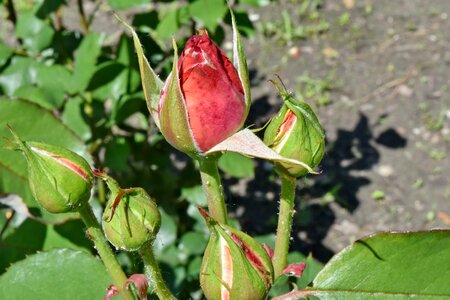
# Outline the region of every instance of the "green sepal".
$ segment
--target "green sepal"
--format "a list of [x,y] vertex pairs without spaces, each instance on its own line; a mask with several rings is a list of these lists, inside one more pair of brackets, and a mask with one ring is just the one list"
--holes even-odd
[[161,216],[156,204],[143,188],[137,188],[121,189],[115,180],[110,177],[106,176],[102,178],[106,181],[111,193],[103,214],[102,221],[103,229],[107,238],[116,248],[128,251],[134,251],[139,250],[145,244],[154,240],[160,228],[161,220]]
[[185,101],[180,87],[178,71],[178,63],[177,46],[175,41],[173,39],[174,55],[172,71],[167,80],[164,90],[165,94],[160,105],[160,128],[161,132],[169,143],[174,147],[181,151],[193,156],[197,155],[200,151],[197,146],[192,133],[188,119],[188,114]]
[[245,54],[243,48],[239,31],[237,27],[235,17],[231,6],[228,1],[227,1],[231,17],[232,24],[233,38],[233,63],[238,72],[241,81],[243,86],[246,104],[246,117],[248,114],[250,109],[251,103],[251,95],[250,82],[248,68]]
[[324,130],[321,125],[316,115],[313,111],[311,107],[306,103],[295,100],[291,95],[285,99],[285,103],[289,109],[290,109],[295,113],[298,118],[303,118],[310,128],[315,130],[317,135],[323,138],[325,138]]
[[233,152],[241,154],[248,157],[254,157],[268,160],[274,163],[282,163],[292,167],[299,166],[306,169],[310,174],[318,174],[306,163],[299,160],[289,158],[281,155],[270,148],[249,129],[243,129],[205,152],[205,155],[213,155],[218,153]]
[[151,67],[147,59],[144,54],[140,41],[134,29],[123,20],[119,16],[115,15],[118,20],[132,33],[134,45],[137,54],[140,71],[143,90],[149,112],[157,127],[160,128],[160,122],[158,114],[158,106],[160,98],[160,95],[164,85],[163,81],[159,78]]
[[28,167],[28,179],[32,193],[36,200],[43,208],[52,213],[62,213],[75,211],[82,205],[89,201],[94,178],[89,165],[81,156],[69,150],[62,147],[36,142],[23,142],[14,131],[10,128],[11,133],[14,137],[14,143],[18,150],[22,151],[27,159]]
[[[200,283],[205,295],[207,299],[221,299],[222,289],[226,289],[229,293],[230,299],[265,299],[273,281],[273,268],[271,260],[262,245],[246,234],[230,226],[218,223],[210,218],[205,217],[209,228],[211,232],[211,236],[205,251],[200,274]],[[227,283],[226,275],[222,274],[222,243],[225,243],[229,250],[232,263],[232,275],[231,284]],[[251,262],[245,253],[251,252],[252,257],[256,257],[259,263],[257,264]]]

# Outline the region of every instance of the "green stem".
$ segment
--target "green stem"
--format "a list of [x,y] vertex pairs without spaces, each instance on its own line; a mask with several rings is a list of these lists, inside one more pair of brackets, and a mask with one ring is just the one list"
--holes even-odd
[[145,267],[145,273],[147,278],[153,283],[155,288],[155,292],[159,299],[168,300],[176,300],[176,298],[171,292],[166,285],[161,273],[159,266],[154,256],[152,247],[152,243],[146,243],[139,251],[139,252],[143,260]]
[[14,24],[15,27],[17,20],[17,14],[14,5],[13,0],[6,0],[6,7],[8,14],[7,18]]
[[104,235],[99,223],[96,218],[89,204],[84,204],[79,210],[80,215],[87,228],[89,236],[93,241],[96,249],[112,279],[114,284],[119,291],[119,292],[123,300],[134,300],[134,298],[130,291],[124,288],[124,284],[127,278],[121,267],[115,257]]
[[280,276],[287,265],[287,259],[291,234],[292,220],[295,212],[294,208],[294,204],[296,184],[296,178],[286,175],[281,175],[281,187],[280,204],[278,220],[278,224],[274,252],[273,263],[275,275],[275,279]]
[[81,25],[84,35],[87,35],[89,31],[89,24],[86,17],[83,4],[83,0],[77,0],[77,4],[78,10],[80,17],[80,21]]
[[202,183],[203,189],[206,195],[208,206],[210,216],[218,222],[223,224],[227,224],[227,214],[221,181],[218,170],[218,161],[217,157],[205,157],[198,160]]

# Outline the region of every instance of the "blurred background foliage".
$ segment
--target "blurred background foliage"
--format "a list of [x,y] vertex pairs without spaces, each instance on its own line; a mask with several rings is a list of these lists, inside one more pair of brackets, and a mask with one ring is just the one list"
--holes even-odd
[[[18,1],[2,0],[0,7],[0,96],[0,137],[9,137],[5,124],[11,125],[25,140],[40,141],[64,146],[84,156],[96,168],[106,169],[124,187],[139,186],[145,188],[158,204],[162,214],[162,228],[155,243],[156,253],[170,287],[181,299],[200,298],[198,278],[202,254],[209,236],[204,221],[198,213],[197,206],[206,204],[195,165],[184,155],[173,150],[165,141],[149,118],[141,86],[138,65],[131,39],[114,17],[114,12],[124,17],[137,30],[151,64],[164,80],[170,70],[172,56],[171,37],[175,38],[181,50],[188,37],[201,28],[206,28],[211,36],[219,45],[230,40],[230,17],[225,0],[165,1],[131,0],[86,1],[42,0],[37,1],[25,0]],[[43,211],[34,200],[28,187],[25,161],[19,153],[0,149],[0,229],[1,239],[0,274],[5,272],[11,264],[37,252],[63,247],[95,253],[90,242],[86,239],[82,224],[74,214],[52,215]],[[254,164],[250,159],[234,154],[221,157],[220,168],[228,178],[254,178]],[[244,8],[250,6],[265,6],[271,0],[239,0],[233,6],[241,34],[250,38],[256,30]],[[117,255],[128,274],[142,272],[142,266],[135,254],[122,252]],[[98,182],[92,203],[99,215],[108,196],[103,182]],[[300,287],[309,283],[320,265],[308,257],[312,267],[298,283]],[[282,279],[271,294],[288,291],[287,279]],[[256,237],[272,246],[274,234]],[[299,253],[293,253],[291,259],[297,262],[305,258]],[[263,30],[269,35],[274,33],[267,25]],[[1,139],[0,147],[7,147],[8,141]],[[238,220],[232,220],[233,225],[239,227]],[[104,19],[97,19],[100,10]]]

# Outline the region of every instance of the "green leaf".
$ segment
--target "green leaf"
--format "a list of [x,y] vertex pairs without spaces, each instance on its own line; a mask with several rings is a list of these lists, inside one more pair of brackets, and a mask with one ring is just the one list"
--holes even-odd
[[10,64],[0,74],[0,86],[4,93],[9,96],[13,95],[15,91],[19,88],[24,85],[31,84],[35,82],[35,78],[37,71],[37,67],[38,63],[34,59],[27,57],[19,57],[15,56],[12,59]]
[[75,97],[68,100],[66,104],[62,115],[62,119],[63,123],[76,133],[81,138],[85,141],[92,137],[92,133],[90,127],[88,123],[88,119],[84,111],[84,100],[80,97]]
[[196,186],[189,187],[185,187],[181,189],[181,198],[186,200],[191,203],[196,205],[197,206],[206,206],[207,204],[206,196],[201,185],[194,185]]
[[228,152],[221,156],[219,160],[218,164],[221,170],[230,175],[234,177],[241,178],[254,178],[254,164],[253,160],[238,153]]
[[187,279],[190,280],[197,280],[199,276],[202,260],[203,259],[199,256],[197,256],[189,262],[187,269]]
[[178,245],[178,249],[181,251],[185,252],[189,255],[201,255],[204,251],[206,247],[208,240],[204,233],[190,231],[192,232],[188,232],[182,236],[180,241]]
[[127,9],[137,6],[141,6],[149,3],[149,1],[147,0],[107,0],[108,4],[110,5],[112,9],[118,10]]
[[[91,161],[90,157],[84,144],[74,133],[65,126],[50,112],[34,104],[27,101],[17,100],[10,100],[3,97],[0,101],[0,137],[11,137],[10,133],[7,129],[6,124],[10,125],[24,140],[44,142],[65,147],[83,156],[89,161]],[[17,151],[5,150],[1,149],[10,146],[5,139],[0,138],[0,193],[13,193],[21,196],[30,208],[39,208],[30,191],[27,178],[27,166],[26,161],[23,155]],[[73,215],[67,214],[54,215],[41,210],[41,214],[45,216],[46,220],[58,221],[66,219]]]
[[179,14],[178,8],[176,5],[172,5],[164,12],[162,16],[160,16],[160,21],[155,31],[158,39],[164,40],[170,38],[174,33],[178,31],[180,27]]
[[53,38],[54,32],[51,26],[42,20],[36,17],[32,11],[28,11],[19,14],[17,19],[16,30],[16,36],[22,39],[23,44],[27,49],[38,52],[48,47],[51,43]]
[[105,164],[113,170],[118,171],[123,171],[127,169],[128,165],[128,157],[131,151],[126,139],[122,137],[115,137],[106,145],[105,158]]
[[157,236],[154,242],[154,249],[156,255],[160,255],[163,251],[165,249],[175,243],[177,235],[177,226],[173,216],[167,214],[164,210],[160,209],[161,217],[161,227]]
[[141,85],[141,81],[138,62],[136,60],[135,55],[135,51],[136,52],[134,48],[133,41],[129,39],[127,35],[123,34],[119,42],[116,61],[127,67],[126,70],[128,72],[127,77],[127,92],[130,93],[135,92]]
[[184,263],[186,261],[187,257],[185,254],[180,251],[179,250],[175,245],[172,245],[163,249],[165,250],[160,252],[157,256],[157,260],[161,263],[166,264],[172,268]]
[[2,254],[0,257],[0,274],[11,264],[23,259],[28,255],[41,250],[48,250],[54,248],[68,247],[72,249],[81,250],[91,250],[91,245],[85,235],[83,222],[77,220],[73,220],[57,225],[46,225],[41,222],[29,218],[17,228],[2,241]]
[[134,51],[133,45],[129,38],[126,34],[122,34],[120,38],[117,48],[116,59],[117,62],[127,66],[133,65],[134,60],[135,62],[134,54],[135,56]]
[[376,234],[367,238],[357,241],[336,255],[332,259],[317,276],[313,282],[313,287],[307,290],[308,295],[312,295],[324,299],[409,299],[413,297],[420,299],[450,299],[450,257],[446,253],[450,247],[450,231],[444,230],[425,232],[389,233]]
[[13,94],[13,96],[30,101],[39,105],[46,109],[50,110],[55,108],[56,106],[55,104],[48,101],[48,97],[43,90],[38,87],[34,85],[29,84],[27,85],[23,85],[18,88]]
[[119,21],[123,23],[132,34],[135,48],[137,53],[141,77],[144,94],[147,102],[147,106],[151,116],[159,129],[160,125],[158,111],[158,105],[160,97],[160,94],[164,84],[155,73],[152,68],[151,68],[147,59],[144,55],[142,47],[138,37],[136,33],[131,26],[130,26],[124,21],[118,17]]
[[11,56],[13,53],[12,49],[8,48],[8,47],[1,43],[0,44],[0,67],[4,65]]
[[[125,121],[129,117],[134,114],[141,111],[141,109],[144,109],[145,101],[144,97],[141,91],[137,93],[124,95],[117,101],[113,102],[113,105],[110,117],[112,124],[119,124]],[[147,119],[147,115],[145,118]]]
[[270,0],[239,0],[240,5],[241,4],[244,4],[253,6],[258,7],[262,7],[268,5],[270,2]]
[[64,66],[58,65],[53,65],[49,66],[28,57],[14,57],[9,65],[0,76],[0,85],[7,95],[20,97],[39,104],[47,109],[60,108],[64,101],[65,91],[71,77],[70,73]]
[[93,91],[93,97],[104,101],[109,98],[118,99],[119,97],[127,92],[128,73],[124,65],[113,61],[108,61],[103,63],[97,67],[95,72],[90,81],[87,89]]
[[55,248],[69,248],[75,250],[82,250],[86,251],[90,253],[92,248],[92,244],[90,240],[86,237],[86,228],[84,224],[81,220],[77,220],[69,220],[61,224],[53,224],[47,225],[47,229],[46,236],[43,246],[43,250],[49,250]]
[[22,261],[17,263],[10,267],[8,271],[0,277],[0,299],[20,299],[49,300],[56,299],[60,300],[85,299],[102,299],[105,294],[106,288],[110,285],[111,280],[100,260],[85,252],[66,249],[55,249],[50,251],[36,254],[29,257]]
[[[198,209],[199,205],[198,205],[191,203],[186,210],[187,215],[194,220],[193,230],[201,232],[205,232],[209,230],[208,229],[206,223],[200,213]],[[206,199],[205,197],[205,203],[201,205],[205,207],[206,207]]]
[[223,0],[197,0],[189,4],[189,10],[192,18],[198,21],[204,25],[210,32],[215,32],[218,25],[224,17],[227,11],[227,7]]
[[74,72],[72,77],[71,84],[69,91],[70,93],[83,92],[87,87],[92,76],[96,70],[96,65],[97,59],[101,52],[101,47],[104,39],[104,35],[99,33],[94,32],[90,32],[83,40],[81,44],[75,53],[75,57]]
[[71,79],[71,75],[68,69],[61,65],[53,65],[49,66],[42,64],[37,65],[37,72],[35,81],[37,86],[41,88],[47,96],[49,102],[54,104],[55,108],[60,108],[64,102],[65,92],[67,90],[69,83]]
[[28,219],[23,223],[11,234],[6,237],[1,243],[2,253],[0,257],[0,273],[3,273],[6,268],[12,263],[24,259],[27,255],[32,254],[39,250],[42,250],[44,244],[46,233],[46,225],[30,219]]

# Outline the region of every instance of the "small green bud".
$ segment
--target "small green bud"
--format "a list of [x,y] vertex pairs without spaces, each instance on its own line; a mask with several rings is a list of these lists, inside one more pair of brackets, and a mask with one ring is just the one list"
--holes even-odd
[[115,247],[128,251],[135,251],[141,248],[145,244],[154,240],[159,230],[161,222],[161,216],[156,204],[143,188],[137,188],[121,189],[115,180],[105,175],[106,182],[111,192],[109,201],[108,201],[102,217],[102,224],[106,237]]
[[270,288],[273,282],[273,268],[271,260],[268,254],[262,245],[246,234],[230,226],[218,223],[210,218],[201,208],[200,211],[205,218],[211,233],[210,239],[206,248],[201,266],[200,277],[200,283],[206,299],[215,299],[228,300],[232,299],[241,300],[252,300],[265,299]]
[[[278,84],[272,81],[279,91],[284,103],[279,113],[270,122],[265,131],[264,138],[264,143],[284,157],[301,161],[313,168],[319,164],[324,154],[325,146],[325,136],[322,128],[316,116],[309,105],[292,97],[285,89],[281,89]],[[281,163],[276,163],[275,168],[279,173],[297,177],[306,175],[309,171],[302,166],[296,165],[289,165]]]
[[14,137],[14,143],[18,150],[22,151],[26,158],[28,163],[28,178],[31,190],[33,195],[37,201],[43,208],[52,213],[58,213],[71,212],[76,210],[90,199],[94,176],[89,165],[84,158],[73,152],[62,147],[36,142],[25,142],[20,139],[14,131],[10,130]]

